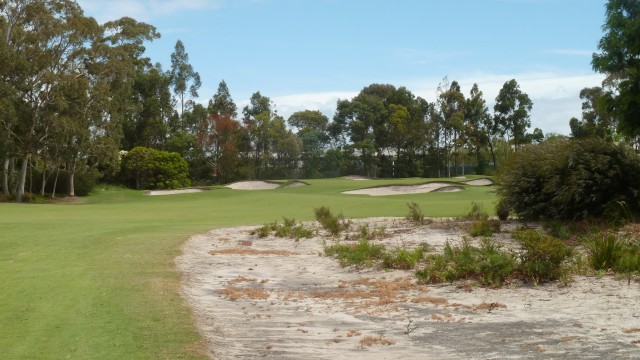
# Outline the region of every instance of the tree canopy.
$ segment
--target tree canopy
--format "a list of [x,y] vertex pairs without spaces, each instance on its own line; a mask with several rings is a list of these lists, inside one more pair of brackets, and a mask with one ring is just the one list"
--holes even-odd
[[629,137],[636,138],[640,135],[640,2],[633,0],[609,0],[606,6],[606,16],[603,28],[604,34],[598,44],[599,52],[593,54],[592,63],[594,70],[604,73],[607,77],[603,84],[607,90],[605,100],[609,110],[618,121],[618,130],[623,134]]

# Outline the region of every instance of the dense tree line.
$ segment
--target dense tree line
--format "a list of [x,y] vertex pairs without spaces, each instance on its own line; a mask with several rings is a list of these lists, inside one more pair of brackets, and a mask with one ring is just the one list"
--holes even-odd
[[[3,166],[1,185],[5,195],[21,199],[26,192],[55,193],[61,175],[64,192],[75,196],[77,178],[102,178],[106,181],[128,181],[122,168],[124,154],[137,147],[179,153],[189,164],[189,175],[193,183],[226,183],[240,179],[311,178],[357,174],[375,177],[454,176],[469,172],[486,173],[527,144],[540,142],[544,137],[540,129],[530,130],[530,114],[533,103],[515,79],[505,82],[490,111],[482,92],[476,83],[466,94],[457,81],[443,80],[438,87],[436,100],[431,102],[414,95],[409,89],[386,84],[372,84],[364,87],[355,98],[338,100],[333,119],[315,110],[298,111],[286,119],[278,114],[272,101],[258,91],[251,96],[249,104],[241,110],[235,104],[224,80],[206,106],[196,101],[202,80],[190,63],[184,43],[177,41],[168,70],[144,57],[144,43],[161,36],[153,26],[126,17],[100,25],[93,18],[85,16],[74,0],[13,0],[0,2],[0,111],[0,156]],[[595,136],[612,140],[621,138],[616,129],[623,130],[626,137],[638,139],[637,127],[626,110],[635,103],[632,96],[621,90],[616,97],[601,88],[584,89],[579,95],[585,102],[582,119],[569,121],[575,138]],[[594,68],[611,72],[611,81],[632,88],[637,81],[635,72],[616,71],[617,62],[604,58],[610,42],[605,37],[600,45],[604,55],[594,58]],[[609,9],[609,17],[619,16],[615,9]]]

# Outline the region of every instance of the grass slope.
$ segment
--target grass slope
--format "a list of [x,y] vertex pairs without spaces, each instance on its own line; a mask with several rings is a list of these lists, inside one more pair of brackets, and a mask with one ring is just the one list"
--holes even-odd
[[397,184],[422,183],[425,179],[379,180],[356,181],[344,179],[308,180],[309,186],[260,191],[243,191],[218,188],[202,193],[150,197],[131,190],[99,190],[80,205],[50,205],[0,204],[0,348],[5,359],[204,359],[190,312],[179,295],[179,276],[174,269],[174,259],[180,252],[180,245],[191,235],[223,226],[261,224],[286,217],[307,220],[313,219],[313,208],[324,205],[348,217],[403,216],[408,213],[406,202],[416,201],[428,216],[456,216],[466,214],[472,201],[484,204],[486,209],[493,209],[494,196],[490,188],[468,186],[464,192],[375,197],[338,194],[342,191],[390,183]]

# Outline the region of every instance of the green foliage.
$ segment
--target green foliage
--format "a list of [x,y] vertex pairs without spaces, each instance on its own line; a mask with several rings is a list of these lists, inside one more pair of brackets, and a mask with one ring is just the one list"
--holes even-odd
[[467,216],[470,219],[475,220],[479,220],[483,218],[488,218],[488,215],[484,208],[483,204],[474,202],[471,203],[471,208]]
[[640,55],[640,48],[637,43],[640,36],[640,5],[639,1],[619,0],[608,0],[606,7],[606,18],[603,28],[604,34],[598,44],[599,53],[594,53],[592,63],[595,70],[607,75],[606,83],[610,87],[605,99],[607,107],[612,110],[612,114],[618,121],[618,130],[623,134],[632,138],[640,135],[640,122],[637,117],[640,110],[640,66],[637,60]]
[[617,272],[630,274],[640,272],[640,240],[636,234],[628,235],[618,234],[611,232],[601,232],[590,235],[586,238],[585,245],[588,255],[589,265],[596,270],[613,270]]
[[372,230],[367,224],[363,224],[359,226],[358,231],[354,240],[371,240],[383,238],[385,236],[386,230],[384,227],[375,228]]
[[544,224],[545,229],[550,235],[560,239],[565,240],[569,239],[570,235],[570,231],[567,225],[562,221],[554,220],[555,221],[548,222]]
[[497,204],[495,210],[499,220],[504,221],[508,219],[511,209],[507,202],[503,200],[499,200]]
[[142,147],[136,147],[122,156],[122,166],[121,175],[126,182],[133,182],[136,189],[175,189],[190,186],[190,181],[188,177],[188,165],[184,159],[177,153],[173,153]]
[[330,246],[325,247],[325,254],[328,256],[332,256],[337,258],[342,266],[349,266],[353,265],[357,267],[370,266],[376,261],[380,260],[384,254],[384,246],[373,244],[367,240],[361,240],[354,244],[347,245],[338,243]]
[[520,270],[525,280],[535,283],[545,282],[559,279],[566,274],[565,263],[572,254],[572,249],[561,240],[549,235],[546,235],[534,230],[526,229],[514,232],[513,237],[520,242],[522,249],[520,255]]
[[[504,164],[499,175],[498,193],[502,200],[521,217],[527,219],[582,219],[601,216],[620,217],[622,211],[624,216],[635,215],[640,209],[640,179],[637,175],[640,171],[640,158],[627,148],[598,139],[578,140],[562,140],[561,139],[523,148]],[[619,205],[625,203],[624,209]]]
[[409,209],[409,214],[407,215],[407,219],[418,225],[423,225],[424,223],[424,214],[421,208],[418,204],[414,202],[409,202],[411,203],[407,203],[407,205]]
[[397,248],[385,253],[383,257],[382,266],[387,269],[398,269],[407,270],[412,269],[424,258],[425,254],[428,251],[428,247],[425,243],[425,245],[412,250],[401,248]]
[[489,239],[483,239],[480,247],[472,246],[467,238],[458,246],[452,246],[448,241],[442,254],[432,254],[427,257],[426,266],[416,272],[416,276],[423,281],[429,283],[452,282],[456,280],[469,278],[476,279],[483,285],[496,286],[501,286],[517,267],[515,257],[512,253],[503,250]]
[[297,241],[303,238],[309,238],[313,237],[313,231],[307,228],[302,224],[295,221],[296,220],[285,217],[283,219],[283,224],[278,224],[277,221],[263,225],[259,228],[251,232],[251,234],[256,235],[261,238],[265,238],[272,234],[277,237],[286,238],[292,238]]
[[486,217],[484,217],[476,220],[471,223],[471,227],[469,232],[472,237],[479,237],[477,236],[490,237],[495,233],[500,232],[500,220],[491,220]]
[[340,232],[348,226],[346,222],[342,221],[345,218],[341,215],[333,215],[328,207],[322,206],[322,207],[314,209],[315,217],[322,227],[329,232],[332,236],[336,236],[340,234]]

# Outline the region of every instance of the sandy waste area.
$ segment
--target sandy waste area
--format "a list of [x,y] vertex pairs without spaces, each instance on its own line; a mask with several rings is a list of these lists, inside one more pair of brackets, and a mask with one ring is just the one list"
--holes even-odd
[[[250,234],[258,225],[214,230],[191,238],[184,244],[183,254],[176,259],[184,297],[193,310],[198,328],[205,340],[207,354],[213,359],[521,359],[611,359],[640,358],[640,283],[616,280],[613,276],[575,278],[570,284],[555,283],[539,285],[511,284],[499,289],[484,288],[465,282],[441,285],[424,285],[417,283],[411,271],[344,268],[334,259],[323,255],[323,246],[334,241],[321,230],[316,238],[296,240],[271,237],[261,238]],[[352,221],[354,231],[364,222],[372,229],[384,228],[387,235],[382,241],[388,248],[417,246],[426,242],[438,252],[446,241],[457,243],[466,232],[467,223],[438,221],[417,227],[400,218],[372,218]],[[501,233],[494,236],[495,241],[512,247],[509,232],[520,225],[505,224]]]

